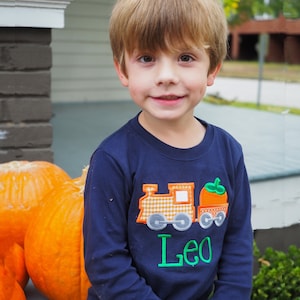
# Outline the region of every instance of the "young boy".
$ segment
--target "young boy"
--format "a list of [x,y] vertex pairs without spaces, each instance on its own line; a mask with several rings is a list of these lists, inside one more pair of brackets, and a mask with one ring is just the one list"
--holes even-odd
[[251,206],[249,187],[241,146],[225,131],[194,117],[193,112],[205,94],[206,86],[212,85],[226,53],[227,26],[222,10],[216,0],[118,0],[113,10],[110,23],[110,37],[116,71],[122,84],[129,89],[132,99],[142,109],[138,115],[100,144],[92,156],[85,191],[84,238],[86,271],[92,284],[87,299],[134,300],[147,300],[162,299],[166,300],[217,299],[243,300],[250,299],[252,276],[252,232],[250,220]]

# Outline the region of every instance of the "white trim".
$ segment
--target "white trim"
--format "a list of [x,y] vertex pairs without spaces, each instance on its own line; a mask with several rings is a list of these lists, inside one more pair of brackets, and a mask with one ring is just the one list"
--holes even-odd
[[50,28],[64,28],[64,12],[71,0],[68,1],[64,0],[21,0],[17,1],[9,0],[0,0],[0,27],[27,27]]

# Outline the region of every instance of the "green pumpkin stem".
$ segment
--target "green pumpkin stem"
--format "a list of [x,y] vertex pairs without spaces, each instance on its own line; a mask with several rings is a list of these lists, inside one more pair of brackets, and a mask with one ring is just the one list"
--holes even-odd
[[207,191],[211,193],[215,193],[219,195],[223,195],[224,194],[226,190],[224,186],[220,184],[221,181],[219,177],[217,177],[214,182],[209,182],[204,185],[206,186],[204,186]]

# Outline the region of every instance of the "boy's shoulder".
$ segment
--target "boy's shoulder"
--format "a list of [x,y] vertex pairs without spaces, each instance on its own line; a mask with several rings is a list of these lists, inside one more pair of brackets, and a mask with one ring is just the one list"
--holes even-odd
[[239,141],[229,132],[225,129],[217,125],[212,124],[200,119],[197,119],[207,128],[207,132],[208,132],[212,135],[215,140],[220,140],[223,142],[227,142],[238,147],[241,147],[241,145]]

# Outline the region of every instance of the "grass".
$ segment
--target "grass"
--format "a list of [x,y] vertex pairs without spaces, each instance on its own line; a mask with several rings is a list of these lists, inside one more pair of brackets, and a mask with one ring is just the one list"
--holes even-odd
[[256,103],[232,101],[229,101],[217,96],[210,95],[203,98],[204,102],[217,105],[228,105],[239,108],[253,109],[258,110],[271,112],[276,113],[280,113],[282,114],[287,113],[296,115],[300,115],[300,109],[296,108],[289,108],[278,106],[271,105],[261,104],[258,106]]
[[[263,79],[270,80],[300,83],[300,65],[294,65],[271,63],[265,63],[263,67]],[[231,61],[225,61],[220,72],[219,76],[221,77],[244,78],[257,79],[259,72],[259,67],[257,62]],[[216,96],[206,96],[204,100],[206,102],[218,105],[228,105],[241,108],[253,109],[272,112],[277,113],[287,113],[287,112],[291,114],[300,115],[300,109],[296,108],[289,108],[277,106],[271,105],[259,105],[259,106],[255,103],[242,102],[234,101],[229,101],[220,97]]]
[[[265,63],[263,66],[263,79],[268,80],[292,82],[300,83],[300,65],[296,65],[273,63]],[[220,72],[219,76],[224,77],[242,78],[246,78],[257,79],[259,72],[259,66],[258,62],[252,61],[254,62],[236,61],[225,61]]]

